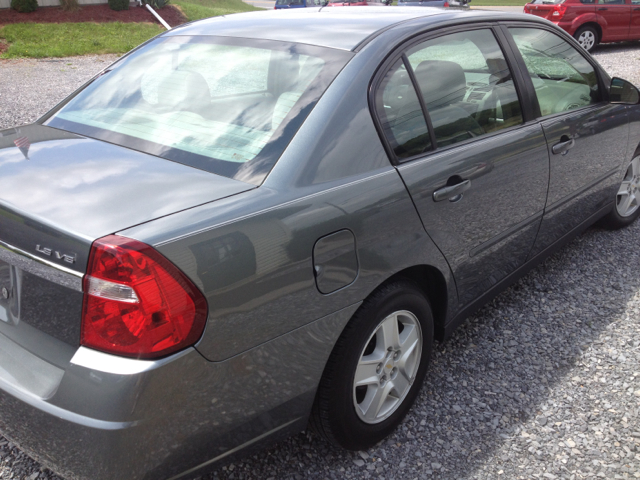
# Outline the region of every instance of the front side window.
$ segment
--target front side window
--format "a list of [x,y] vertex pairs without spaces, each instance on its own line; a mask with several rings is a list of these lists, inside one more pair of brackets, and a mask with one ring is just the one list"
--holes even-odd
[[595,70],[587,60],[573,47],[567,42],[558,36],[548,31],[534,28],[511,28],[509,29],[522,56],[532,80],[542,115],[549,115],[584,107],[596,103],[600,100],[600,95],[597,76]]
[[174,36],[157,39],[125,58],[99,77],[46,120],[46,125],[114,143],[218,174],[259,185],[270,170],[317,100],[352,55],[338,50],[287,43],[205,36]]
[[416,81],[432,123],[438,147],[446,146],[519,124],[523,121],[520,105],[512,76],[504,56],[491,30],[475,30],[447,35],[418,44],[406,53],[415,74]]

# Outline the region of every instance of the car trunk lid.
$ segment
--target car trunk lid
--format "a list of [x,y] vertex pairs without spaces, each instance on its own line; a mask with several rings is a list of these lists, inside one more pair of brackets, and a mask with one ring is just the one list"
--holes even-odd
[[161,158],[41,125],[29,126],[0,131],[0,333],[35,354],[57,365],[65,364],[79,343],[82,301],[82,277],[85,271],[92,242],[96,239],[160,217],[252,189],[257,187]]

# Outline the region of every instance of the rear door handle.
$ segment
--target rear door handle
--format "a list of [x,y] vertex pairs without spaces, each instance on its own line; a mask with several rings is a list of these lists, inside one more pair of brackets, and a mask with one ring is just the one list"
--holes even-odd
[[598,8],[597,10],[601,11],[605,11],[609,9],[607,8]]
[[632,10],[636,11],[640,11],[640,7],[637,7]]
[[461,182],[454,185],[448,186],[443,187],[433,192],[433,201],[438,202],[443,201],[448,199],[453,202],[458,201],[463,193],[464,192],[469,189],[471,184],[470,180],[465,180]]
[[560,154],[565,155],[569,150],[575,146],[575,139],[571,138],[566,135],[563,135],[560,142],[552,146],[552,150],[553,154]]

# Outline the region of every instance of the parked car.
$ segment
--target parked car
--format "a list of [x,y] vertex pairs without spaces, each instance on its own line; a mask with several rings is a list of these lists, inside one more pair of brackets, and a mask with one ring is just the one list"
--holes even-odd
[[350,7],[357,6],[386,6],[391,4],[392,0],[377,1],[373,0],[356,0],[334,1],[328,1],[327,6],[335,7],[352,6]]
[[469,8],[469,2],[472,0],[426,0],[422,1],[410,0],[398,0],[397,6],[426,7],[448,7],[465,8]]
[[640,40],[640,0],[534,0],[524,6],[524,12],[548,19],[566,31],[576,39],[585,50],[591,51],[597,44],[631,40]]
[[428,367],[433,341],[446,339],[471,313],[598,219],[614,229],[628,225],[640,215],[640,112],[638,89],[622,79],[612,79],[566,32],[534,16],[483,11],[463,12],[400,7],[352,8],[250,13],[202,20],[167,31],[118,60],[32,125],[0,131],[0,432],[61,476],[93,480],[186,478],[196,476],[266,443],[311,426],[336,445],[355,450],[371,447],[393,431],[416,399]]
[[283,9],[313,7],[323,6],[326,2],[326,0],[276,0],[275,4],[274,9],[278,10]]

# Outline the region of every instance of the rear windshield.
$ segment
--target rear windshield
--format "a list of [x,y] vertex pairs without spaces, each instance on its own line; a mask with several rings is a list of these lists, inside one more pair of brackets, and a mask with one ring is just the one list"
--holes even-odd
[[80,92],[57,111],[43,120],[46,125],[117,144],[249,183],[260,184],[273,166],[296,131],[327,87],[352,55],[346,51],[280,42],[204,36],[173,36],[154,40],[117,63]]

